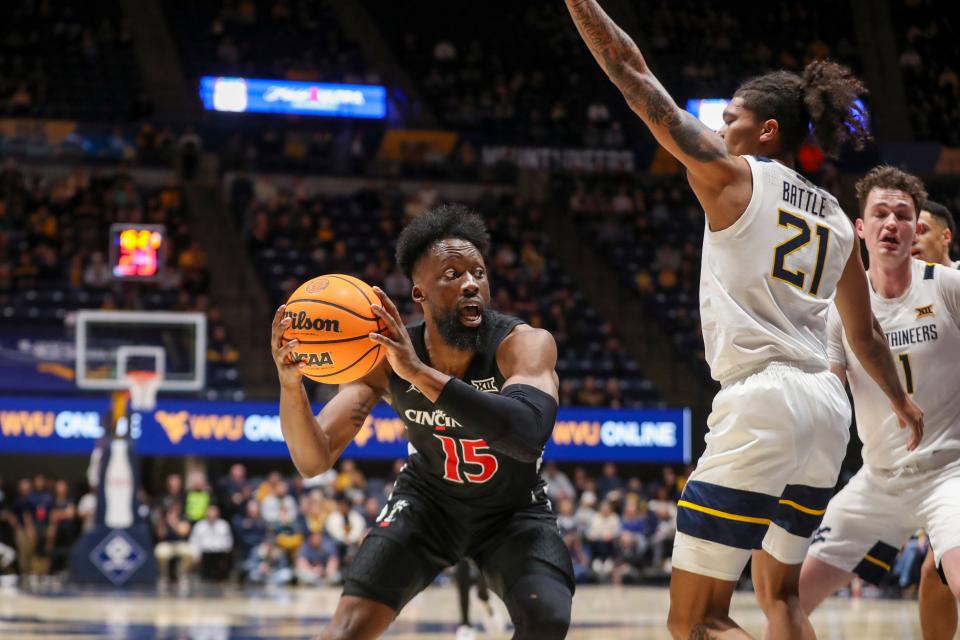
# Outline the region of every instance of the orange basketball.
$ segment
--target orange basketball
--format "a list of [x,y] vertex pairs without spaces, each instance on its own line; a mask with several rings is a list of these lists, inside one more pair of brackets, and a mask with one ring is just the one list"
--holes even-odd
[[294,352],[293,357],[308,364],[301,369],[303,375],[321,383],[340,384],[356,380],[364,376],[378,364],[385,354],[383,348],[369,339],[369,333],[382,331],[386,325],[371,311],[371,305],[380,301],[372,288],[362,281],[348,275],[330,274],[309,280],[293,292],[286,305],[283,316],[291,318],[291,325],[283,334],[284,342],[294,339],[300,341]]

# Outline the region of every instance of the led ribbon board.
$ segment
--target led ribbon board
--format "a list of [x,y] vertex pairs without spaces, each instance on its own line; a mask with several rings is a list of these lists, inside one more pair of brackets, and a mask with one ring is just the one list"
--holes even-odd
[[384,86],[374,85],[335,84],[233,77],[221,77],[203,76],[200,83],[200,96],[205,109],[219,112],[292,114],[350,118],[382,119],[386,117],[387,90]]

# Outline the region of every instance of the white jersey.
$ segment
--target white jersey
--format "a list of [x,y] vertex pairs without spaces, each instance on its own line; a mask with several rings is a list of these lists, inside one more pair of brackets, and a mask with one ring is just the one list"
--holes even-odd
[[845,366],[855,405],[858,433],[863,444],[863,461],[873,468],[892,469],[913,463],[945,450],[952,449],[960,455],[960,350],[960,271],[913,260],[911,284],[903,295],[894,299],[883,298],[871,289],[871,305],[874,314],[884,330],[905,388],[924,412],[924,434],[918,447],[912,452],[906,452],[906,444],[911,434],[908,429],[901,429],[887,397],[864,369],[851,350],[835,307],[830,310],[828,326],[828,350],[830,362]]
[[706,356],[713,377],[723,384],[777,361],[819,371],[828,369],[825,345],[827,311],[854,243],[854,228],[834,197],[782,164],[764,158],[745,156],[752,172],[753,188],[751,199],[743,215],[731,227],[718,231],[705,230],[700,285],[701,316]]
[[957,261],[953,261],[951,266],[953,269],[957,269],[960,270],[960,260],[955,260]]

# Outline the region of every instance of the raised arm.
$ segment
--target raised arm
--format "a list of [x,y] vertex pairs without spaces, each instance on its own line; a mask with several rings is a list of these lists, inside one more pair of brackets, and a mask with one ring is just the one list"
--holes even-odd
[[296,344],[294,340],[282,346],[280,337],[291,320],[283,318],[284,306],[277,310],[272,326],[271,347],[281,385],[280,408],[281,429],[295,467],[305,477],[313,477],[330,469],[359,430],[377,402],[386,394],[387,384],[386,361],[382,363],[361,380],[340,386],[338,392],[324,407],[318,416],[314,416],[302,381],[299,364],[291,362],[290,355]]
[[723,139],[692,115],[679,107],[651,71],[635,42],[612,21],[595,0],[566,0],[567,7],[580,34],[604,72],[619,89],[633,111],[643,120],[659,143],[687,168],[691,184],[703,204],[713,229],[725,228],[735,221],[749,202],[752,180],[749,167],[743,158],[729,153]]
[[848,342],[864,369],[878,385],[891,402],[891,406],[899,418],[901,427],[910,427],[913,434],[907,446],[907,450],[913,450],[919,443],[923,433],[923,413],[905,391],[898,376],[895,363],[882,328],[871,311],[868,283],[860,255],[859,240],[855,235],[852,251],[837,286],[836,304]]

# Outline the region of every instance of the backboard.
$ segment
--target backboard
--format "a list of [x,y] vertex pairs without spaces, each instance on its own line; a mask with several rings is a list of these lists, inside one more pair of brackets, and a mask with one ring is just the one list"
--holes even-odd
[[78,388],[93,390],[118,390],[130,388],[128,373],[132,371],[153,371],[160,377],[159,391],[196,391],[205,388],[207,333],[206,315],[202,313],[159,311],[119,311],[81,310],[75,315],[76,383]]

